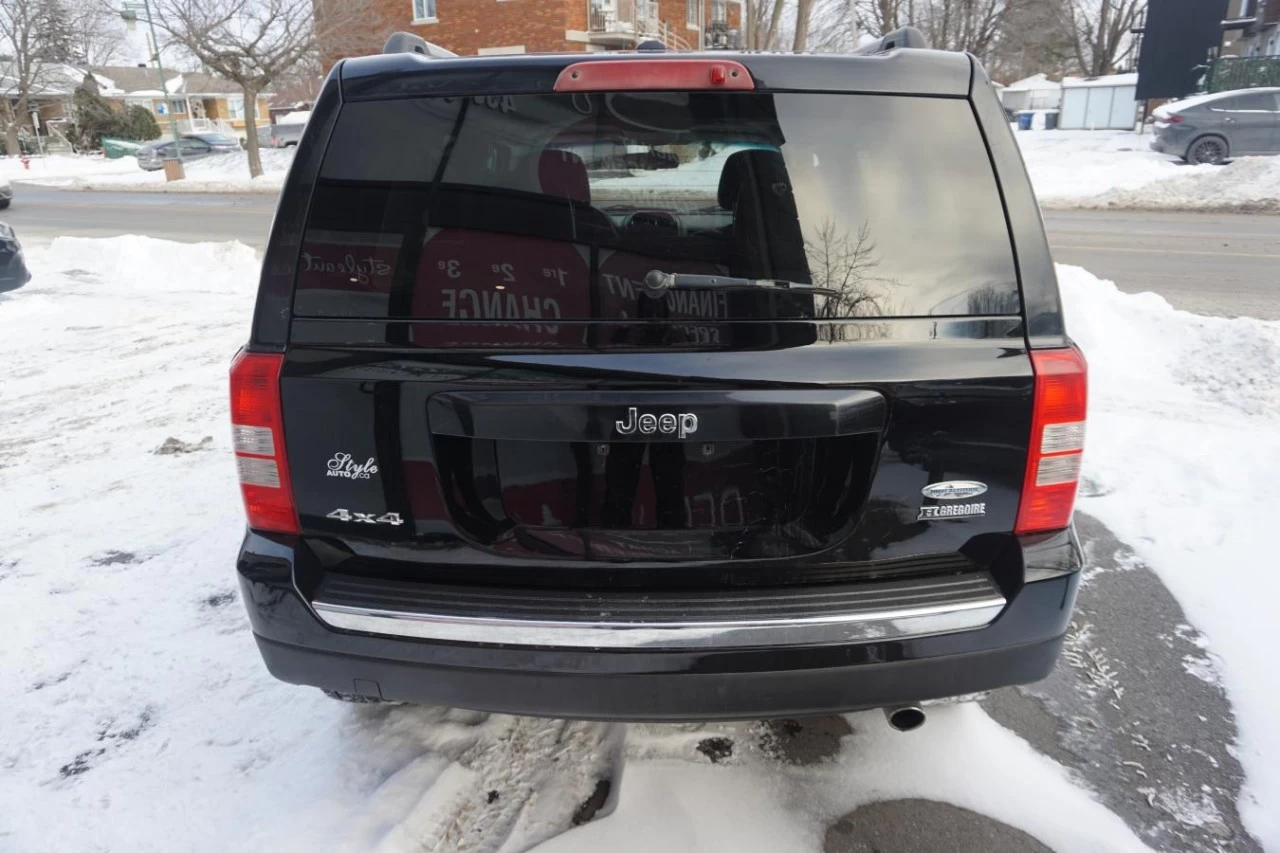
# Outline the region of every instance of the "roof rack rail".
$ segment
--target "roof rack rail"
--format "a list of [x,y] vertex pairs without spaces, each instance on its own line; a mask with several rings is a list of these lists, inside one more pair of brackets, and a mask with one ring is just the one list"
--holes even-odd
[[428,41],[414,34],[406,32],[397,32],[389,36],[382,51],[383,54],[403,53],[415,53],[431,58],[448,58],[457,57],[455,53]]
[[927,39],[919,29],[910,26],[906,26],[885,34],[877,40],[855,49],[851,52],[856,55],[867,55],[885,52],[897,48],[928,49],[930,46]]

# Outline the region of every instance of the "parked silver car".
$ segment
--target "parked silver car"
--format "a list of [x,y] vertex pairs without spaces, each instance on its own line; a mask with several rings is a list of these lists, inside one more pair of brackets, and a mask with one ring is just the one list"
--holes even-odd
[[[217,133],[184,134],[180,139],[182,160],[187,161],[199,159],[215,154],[232,152],[241,150],[239,141],[233,137]],[[149,171],[154,171],[163,168],[163,161],[174,157],[174,143],[171,139],[153,142],[143,146],[137,152],[137,161],[140,168]]]
[[1220,164],[1235,156],[1280,154],[1280,86],[1229,91],[1192,97],[1162,105],[1154,111],[1154,133],[1150,148],[1157,151],[1181,157],[1190,163]]

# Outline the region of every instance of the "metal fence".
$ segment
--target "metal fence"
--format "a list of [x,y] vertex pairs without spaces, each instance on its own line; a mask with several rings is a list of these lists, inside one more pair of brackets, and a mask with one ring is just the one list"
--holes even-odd
[[1264,86],[1280,86],[1280,56],[1264,56],[1260,57],[1221,57],[1212,62],[1207,73],[1205,84],[1206,91],[1211,93]]

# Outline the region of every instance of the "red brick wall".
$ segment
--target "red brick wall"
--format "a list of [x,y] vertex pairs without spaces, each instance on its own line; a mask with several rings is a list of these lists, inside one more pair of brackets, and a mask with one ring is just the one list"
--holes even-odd
[[[409,31],[458,54],[475,55],[479,49],[523,45],[528,53],[583,49],[582,45],[566,42],[565,29],[586,29],[586,0],[437,0],[437,23],[412,25],[413,7],[411,0],[376,0],[377,9],[392,30]],[[580,22],[571,12],[569,7],[581,5]],[[579,26],[568,26],[571,19]]]
[[[565,39],[566,31],[584,32],[587,28],[589,0],[437,0],[437,23],[412,25],[413,9],[412,0],[374,0],[376,7],[373,17],[380,16],[388,33],[398,30],[410,31],[459,54],[474,55],[479,49],[523,45],[527,53],[586,50],[585,43]],[[686,0],[657,0],[659,19],[668,23],[672,33],[696,47],[698,32],[686,28]],[[728,0],[728,23],[731,28],[740,27],[741,7],[736,1]],[[706,21],[711,22],[712,0],[705,0]],[[372,39],[379,44],[386,36]]]
[[[675,35],[687,41],[691,47],[697,49],[699,30],[687,28],[687,0],[658,0],[659,20],[667,23]],[[733,0],[728,0],[727,9],[727,25],[731,28],[741,28],[741,6]],[[704,0],[703,17],[704,15],[704,27],[712,22],[712,0]]]
[[565,18],[565,29],[580,32],[587,31],[588,21],[589,0],[564,0]]
[[727,9],[727,22],[730,29],[742,30],[742,6],[736,2],[729,2]]

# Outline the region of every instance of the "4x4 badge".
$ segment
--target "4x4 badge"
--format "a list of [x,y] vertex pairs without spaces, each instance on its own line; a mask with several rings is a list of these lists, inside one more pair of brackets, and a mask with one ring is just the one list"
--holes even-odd
[[956,500],[974,497],[985,493],[988,489],[986,484],[978,481],[946,481],[927,485],[920,491],[925,497],[937,500]]

